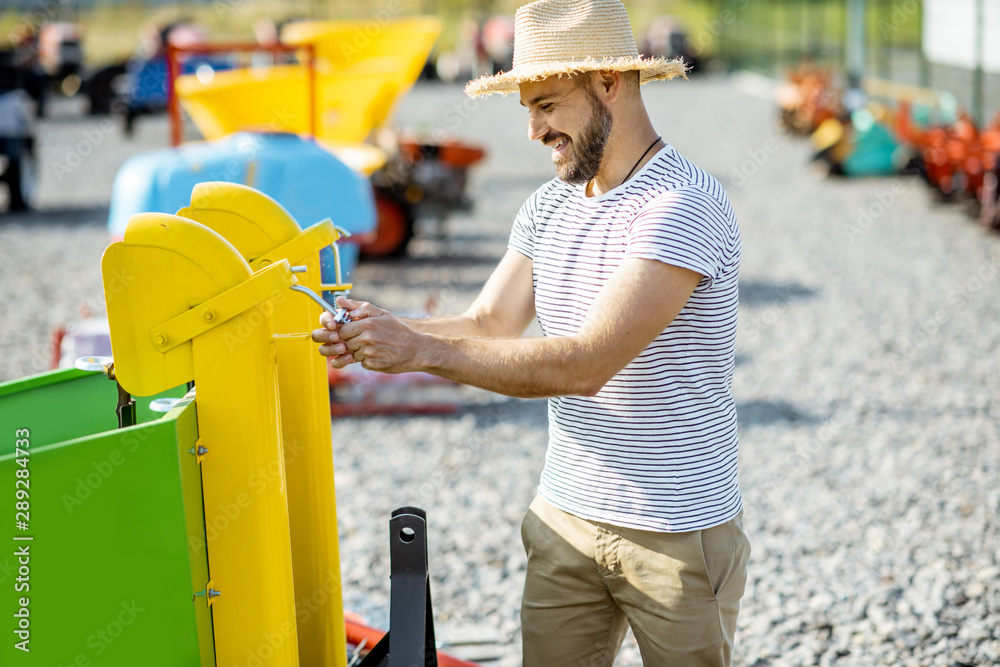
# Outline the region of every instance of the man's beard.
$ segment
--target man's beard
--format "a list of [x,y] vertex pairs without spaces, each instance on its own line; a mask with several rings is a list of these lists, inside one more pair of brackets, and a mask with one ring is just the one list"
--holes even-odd
[[[562,180],[570,184],[585,184],[595,177],[601,165],[607,141],[612,128],[612,116],[610,110],[589,88],[584,88],[591,105],[593,112],[590,120],[578,139],[573,141],[571,154],[555,165],[557,176]],[[555,140],[567,135],[558,135]]]

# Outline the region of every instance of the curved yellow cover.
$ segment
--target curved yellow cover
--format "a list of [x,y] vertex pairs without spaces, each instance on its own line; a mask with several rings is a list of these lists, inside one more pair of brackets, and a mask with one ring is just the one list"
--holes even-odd
[[252,274],[249,265],[225,238],[203,226],[181,217],[156,213],[144,213],[131,216],[122,242],[113,244],[106,249],[102,261],[105,295],[117,378],[125,389],[135,396],[150,396],[193,380],[191,346],[181,346],[164,353],[157,349],[149,334],[152,329],[189,310],[193,301],[205,301],[245,281]]
[[[285,40],[291,44],[313,44],[316,53],[314,114],[317,138],[329,142],[360,142],[365,140],[373,129],[386,122],[396,102],[415,82],[441,30],[441,22],[433,18],[421,17],[381,23],[376,20],[349,22],[304,22],[292,24],[285,29]],[[281,131],[307,134],[310,130],[309,85],[307,68],[300,57],[301,63],[216,72],[210,80],[200,81],[196,75],[180,76],[176,82],[176,91],[181,104],[206,139],[213,140],[239,130]]]

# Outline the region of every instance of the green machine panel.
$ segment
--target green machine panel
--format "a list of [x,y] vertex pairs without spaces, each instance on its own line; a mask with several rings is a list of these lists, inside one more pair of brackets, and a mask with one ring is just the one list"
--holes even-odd
[[[197,438],[196,405],[192,392],[164,416],[147,411],[149,399],[139,399],[138,425],[118,430],[115,412],[117,386],[100,373],[58,371],[0,385],[0,483],[7,488],[0,514],[7,522],[0,559],[0,615],[5,619],[0,658],[1,665],[76,666],[142,666],[215,665],[210,610],[203,592],[209,580],[200,471],[194,452]],[[15,499],[16,488],[28,491],[28,499]]]

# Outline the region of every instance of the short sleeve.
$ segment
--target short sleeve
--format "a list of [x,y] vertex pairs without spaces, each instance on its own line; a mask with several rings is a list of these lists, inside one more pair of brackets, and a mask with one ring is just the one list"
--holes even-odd
[[536,201],[539,192],[535,192],[526,200],[515,218],[508,243],[508,247],[517,251],[531,260],[534,256],[534,246],[536,235],[535,219]]
[[697,272],[713,282],[718,279],[727,261],[727,253],[730,223],[716,200],[709,194],[694,188],[685,187],[662,194],[647,203],[629,224],[626,235],[626,258],[651,259]]

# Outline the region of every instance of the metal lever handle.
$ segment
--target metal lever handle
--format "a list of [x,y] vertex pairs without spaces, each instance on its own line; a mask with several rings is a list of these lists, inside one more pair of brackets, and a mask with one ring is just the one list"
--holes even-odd
[[332,306],[309,288],[301,285],[292,285],[289,289],[306,295],[316,302],[325,310],[334,316],[334,323],[341,324],[351,321],[350,315],[345,309]]
[[[342,274],[341,263],[339,248],[336,242],[330,245],[332,246],[334,255],[334,262],[336,285],[344,285]],[[350,232],[341,226],[334,225],[334,229],[339,234],[338,238],[346,238],[350,236]]]

